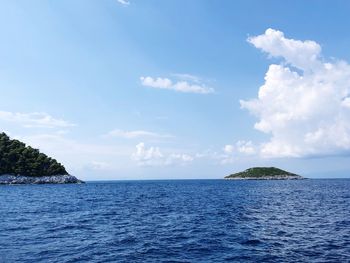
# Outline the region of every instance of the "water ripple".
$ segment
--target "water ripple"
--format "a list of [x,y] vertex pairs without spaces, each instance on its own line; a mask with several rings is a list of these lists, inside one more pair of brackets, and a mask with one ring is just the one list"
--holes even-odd
[[350,180],[263,181],[185,180],[187,181],[148,181],[89,183],[84,185],[56,185],[0,186],[0,262],[178,262],[350,262]]

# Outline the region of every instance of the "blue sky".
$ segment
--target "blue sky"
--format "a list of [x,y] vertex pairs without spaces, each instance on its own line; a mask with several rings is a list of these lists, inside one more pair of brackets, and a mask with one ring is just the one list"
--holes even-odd
[[350,4],[346,1],[199,1],[143,1],[93,0],[30,1],[2,0],[0,11],[0,127],[12,137],[21,139],[61,161],[71,173],[85,180],[119,179],[221,178],[226,174],[256,165],[273,165],[312,177],[345,177],[349,173],[350,128],[347,124],[350,119],[348,95],[350,91],[347,85],[349,79],[350,37],[348,32]]

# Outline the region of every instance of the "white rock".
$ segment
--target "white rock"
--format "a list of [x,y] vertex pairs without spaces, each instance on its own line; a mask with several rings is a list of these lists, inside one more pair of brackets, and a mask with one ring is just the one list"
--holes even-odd
[[34,176],[13,175],[0,175],[0,184],[57,184],[78,183],[85,183],[74,176],[72,175],[60,175],[33,177]]

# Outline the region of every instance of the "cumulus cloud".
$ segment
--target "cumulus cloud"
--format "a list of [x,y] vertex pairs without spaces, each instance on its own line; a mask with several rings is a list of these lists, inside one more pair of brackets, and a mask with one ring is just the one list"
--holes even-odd
[[285,38],[283,32],[268,28],[264,34],[254,37],[248,38],[248,42],[267,53],[272,57],[279,57],[283,58],[286,62],[295,67],[304,70],[309,70],[307,69],[322,67],[321,61],[319,60],[320,56],[321,48],[319,44],[313,41],[308,40],[304,41],[289,39]]
[[127,0],[117,0],[117,2],[125,6],[131,5],[129,4],[131,3]]
[[228,144],[224,146],[222,150],[223,151],[222,155],[215,152],[211,156],[215,159],[219,159],[222,164],[232,163],[233,162],[239,157],[241,157],[251,155],[255,155],[257,152],[257,148],[253,143],[252,141],[239,140],[234,144]]
[[73,124],[64,120],[55,118],[50,115],[46,113],[41,112],[25,113],[12,112],[4,111],[0,111],[0,120],[4,121],[9,122],[15,123],[27,128],[65,128],[75,126],[75,124]]
[[155,133],[153,132],[142,130],[126,131],[118,129],[116,129],[109,132],[108,135],[113,137],[117,137],[129,139],[142,138],[140,137],[159,138],[170,138],[174,137],[172,135]]
[[265,76],[265,83],[260,87],[257,99],[241,100],[241,107],[248,110],[258,118],[254,128],[271,136],[269,141],[262,144],[260,151],[264,157],[299,157],[343,154],[350,150],[350,67],[346,61],[326,61],[322,58],[320,45],[313,41],[303,41],[285,38],[283,33],[269,28],[265,33],[259,36],[249,38],[248,41],[271,56],[281,58],[283,63],[270,65]]
[[136,161],[138,165],[143,166],[153,166],[178,165],[183,165],[187,163],[191,162],[195,159],[191,156],[186,154],[177,154],[179,153],[173,154],[163,154],[159,148],[157,147],[146,147],[144,143],[142,142],[136,145],[136,150],[137,151],[132,154],[132,159]]
[[182,73],[182,78],[181,76],[179,81],[173,81],[168,78],[163,78],[159,77],[155,78],[147,76],[148,77],[140,77],[141,83],[144,86],[161,89],[165,89],[172,90],[179,92],[188,93],[207,94],[212,93],[214,92],[214,88],[208,87],[204,84],[200,82],[199,82],[198,78],[193,77],[195,76],[187,75],[185,76],[188,80],[189,81],[181,80],[184,76]]

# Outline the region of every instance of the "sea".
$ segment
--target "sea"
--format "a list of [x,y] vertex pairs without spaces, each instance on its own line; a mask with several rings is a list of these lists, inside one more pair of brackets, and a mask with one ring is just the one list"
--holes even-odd
[[228,262],[350,262],[350,179],[310,179],[283,181],[185,180],[127,181],[93,182],[73,185],[34,185],[0,186],[0,262],[31,262],[35,263],[48,262]]

